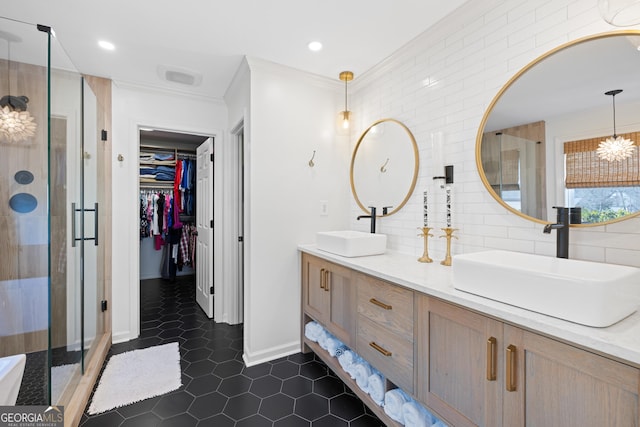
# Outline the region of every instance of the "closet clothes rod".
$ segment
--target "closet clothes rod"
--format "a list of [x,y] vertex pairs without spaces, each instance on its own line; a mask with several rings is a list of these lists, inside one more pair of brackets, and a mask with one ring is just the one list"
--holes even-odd
[[160,183],[144,182],[140,182],[140,190],[141,192],[146,191],[151,191],[155,190],[162,191],[172,191],[174,187],[174,185],[173,181],[167,181],[166,184]]
[[195,154],[182,153],[178,152],[177,155],[178,159],[184,159],[195,160],[197,159],[197,155]]

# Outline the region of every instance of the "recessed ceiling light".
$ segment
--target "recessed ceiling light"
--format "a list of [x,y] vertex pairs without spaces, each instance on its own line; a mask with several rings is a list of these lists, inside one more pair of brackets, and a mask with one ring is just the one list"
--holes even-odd
[[308,44],[309,51],[310,50],[316,52],[316,51],[320,51],[322,48],[322,43],[321,43],[317,41],[313,41]]
[[104,40],[100,40],[98,43],[98,45],[102,48],[106,50],[115,50],[115,45],[112,43]]

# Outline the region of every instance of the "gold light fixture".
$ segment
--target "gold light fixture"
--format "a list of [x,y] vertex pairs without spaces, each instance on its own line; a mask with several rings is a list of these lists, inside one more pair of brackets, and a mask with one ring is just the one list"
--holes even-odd
[[10,93],[11,82],[10,77],[10,53],[11,41],[20,42],[20,38],[12,34],[4,32],[0,32],[0,38],[7,40],[7,90],[9,94],[0,98],[0,138],[8,142],[20,142],[34,136],[36,131],[37,125],[34,119],[27,110],[28,97],[24,96],[12,96]]
[[632,140],[616,135],[615,104],[615,96],[622,92],[622,88],[605,92],[605,95],[612,96],[613,108],[613,135],[600,143],[596,151],[599,157],[604,160],[611,161],[621,161],[631,156],[635,148],[634,143]]
[[342,122],[342,126],[344,129],[348,129],[351,116],[351,112],[348,110],[347,101],[347,85],[349,81],[353,80],[354,74],[350,71],[344,71],[339,74],[339,79],[345,82],[345,106],[344,111],[340,112]]

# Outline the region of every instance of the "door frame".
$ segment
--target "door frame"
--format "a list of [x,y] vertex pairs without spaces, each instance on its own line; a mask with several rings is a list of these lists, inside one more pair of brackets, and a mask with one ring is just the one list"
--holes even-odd
[[[240,186],[246,183],[246,163],[244,158],[245,148],[245,120],[243,116],[230,131],[226,160],[225,179],[228,184],[225,187],[224,228],[225,232],[224,241],[224,255],[225,275],[224,279],[225,287],[223,317],[225,322],[231,324],[244,323],[244,281],[245,257],[239,253],[239,244],[238,237],[242,231],[243,239],[242,246],[246,255],[246,211],[239,202]],[[245,165],[241,181],[239,168],[241,164]],[[243,272],[239,272],[242,266]]]
[[[214,144],[214,202],[214,224],[222,224],[223,212],[223,200],[222,196],[223,184],[223,172],[222,157],[225,138],[223,132],[219,130],[206,130],[189,128],[169,127],[148,122],[144,123],[139,123],[133,126],[135,133],[134,141],[136,141],[135,151],[137,155],[135,172],[139,170],[140,131],[149,128],[170,132],[197,135],[213,138]],[[138,233],[133,233],[129,241],[134,248],[132,261],[130,267],[130,280],[133,285],[129,286],[130,292],[130,335],[123,342],[140,336],[140,256],[139,233],[139,220],[135,220]],[[224,295],[223,284],[223,264],[222,260],[223,246],[222,230],[218,226],[218,233],[214,227],[214,273],[213,277],[214,283],[214,320],[218,322],[217,314],[222,312],[222,300],[219,296]],[[135,218],[139,217],[139,179],[135,179],[135,199],[137,203],[132,204],[130,214]],[[120,342],[122,337],[115,337],[113,342]]]

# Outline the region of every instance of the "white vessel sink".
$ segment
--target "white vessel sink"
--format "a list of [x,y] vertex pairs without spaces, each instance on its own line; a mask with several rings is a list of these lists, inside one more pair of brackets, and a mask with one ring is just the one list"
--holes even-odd
[[456,289],[512,305],[584,325],[596,327],[607,327],[635,312],[640,304],[640,268],[568,259],[562,259],[545,256],[498,250],[487,251],[454,256],[452,265],[453,283]]
[[387,235],[381,234],[376,234],[357,231],[344,230],[340,231],[318,232],[316,237],[317,247],[318,249],[346,257],[356,257],[383,254],[386,250]]

